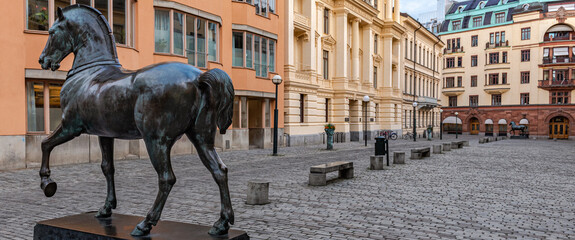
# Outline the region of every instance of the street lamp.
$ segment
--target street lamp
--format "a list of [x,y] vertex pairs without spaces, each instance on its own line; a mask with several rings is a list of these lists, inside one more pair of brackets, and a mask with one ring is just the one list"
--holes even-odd
[[278,85],[282,83],[282,79],[280,75],[275,75],[272,79],[273,84],[275,84],[275,99],[274,118],[274,131],[273,150],[273,156],[277,156],[277,152],[278,124],[278,111],[277,107],[278,103]]
[[365,123],[364,132],[365,146],[367,146],[367,126],[368,122],[367,115],[368,102],[370,101],[370,97],[366,95],[363,98],[363,102],[365,102],[365,108],[364,121]]
[[442,140],[443,125],[442,121],[443,121],[442,117],[443,109],[441,109],[439,110],[440,114],[440,140]]
[[458,123],[458,120],[457,122],[458,118],[458,114],[460,113],[456,112],[455,111],[456,121],[455,119],[456,123],[455,129],[456,127],[455,131],[456,129],[456,140],[458,137],[458,125],[457,127]]
[[417,102],[413,102],[413,114],[414,112],[413,117],[413,139],[415,143],[416,140],[416,117],[417,111],[416,113],[416,108],[418,104]]

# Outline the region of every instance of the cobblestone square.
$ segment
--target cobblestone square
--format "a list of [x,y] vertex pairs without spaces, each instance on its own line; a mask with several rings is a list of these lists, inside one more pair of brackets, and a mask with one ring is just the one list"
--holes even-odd
[[[281,148],[279,157],[270,156],[271,150],[257,150],[224,152],[219,154],[230,170],[229,178],[236,223],[232,228],[246,231],[253,239],[575,239],[575,142],[544,140],[508,140],[479,144],[476,137],[462,136],[470,142],[470,146],[418,160],[409,160],[409,148],[439,145],[440,140],[424,141],[399,140],[390,142],[391,151],[406,151],[406,165],[393,165],[390,170],[375,171],[369,170],[369,156],[373,154],[373,141],[366,147],[357,142],[335,144],[335,151],[327,151],[320,145],[301,147]],[[35,222],[90,211],[95,211],[103,204],[105,196],[105,180],[98,164],[52,166],[52,177],[59,185],[55,197],[45,198],[39,187],[38,169],[0,172],[0,226],[0,239],[31,239]],[[162,219],[206,225],[211,225],[219,215],[219,194],[217,186],[196,155],[172,157],[177,180],[163,212]],[[157,177],[148,159],[116,161],[116,180],[118,203],[117,213],[144,216],[153,203],[157,188]],[[355,179],[330,181],[327,186],[313,187],[307,185],[310,166],[335,161],[354,161]],[[253,179],[270,180],[270,204],[258,206],[245,205],[247,182]],[[446,136],[443,142],[454,140],[452,136]]]

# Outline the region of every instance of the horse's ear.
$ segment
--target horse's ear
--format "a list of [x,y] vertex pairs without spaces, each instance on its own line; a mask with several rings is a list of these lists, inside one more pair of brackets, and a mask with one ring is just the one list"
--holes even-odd
[[59,20],[64,20],[64,17],[63,12],[61,7],[58,7],[57,10],[57,15]]

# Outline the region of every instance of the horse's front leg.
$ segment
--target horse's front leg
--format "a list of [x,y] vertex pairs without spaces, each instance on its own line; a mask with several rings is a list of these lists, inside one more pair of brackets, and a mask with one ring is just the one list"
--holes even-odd
[[114,138],[104,137],[99,137],[99,141],[102,154],[102,160],[101,167],[102,171],[105,176],[107,183],[107,195],[104,206],[100,208],[98,212],[95,216],[101,218],[110,217],[112,213],[112,209],[116,208],[117,201],[116,199],[115,190],[114,175],[115,171],[113,159],[114,147]]
[[176,178],[173,172],[170,159],[170,152],[174,142],[173,140],[165,140],[144,138],[151,162],[158,175],[159,188],[155,202],[144,220],[138,224],[132,232],[131,235],[136,236],[141,236],[149,234],[153,225],[155,226],[159,220],[167,198],[172,188],[176,181]]
[[220,218],[214,223],[212,228],[209,230],[209,234],[217,236],[227,234],[231,224],[234,225],[234,213],[232,207],[230,195],[228,186],[227,169],[226,165],[221,160],[214,148],[213,142],[213,138],[214,132],[196,133],[198,134],[191,133],[187,134],[188,138],[192,141],[202,162],[211,173],[219,188],[220,194],[221,207]]
[[81,134],[82,130],[71,128],[64,128],[62,124],[60,124],[53,133],[43,140],[41,145],[42,153],[42,161],[41,168],[39,174],[41,178],[41,187],[46,197],[52,197],[55,193],[57,189],[57,185],[50,177],[51,171],[50,173],[49,162],[51,151],[57,146],[67,142],[71,140],[77,136]]

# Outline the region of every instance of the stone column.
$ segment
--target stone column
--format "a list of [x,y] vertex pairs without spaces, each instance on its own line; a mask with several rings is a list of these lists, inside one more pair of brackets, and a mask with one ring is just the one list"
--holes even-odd
[[[375,47],[371,45],[374,43],[374,37],[372,29],[368,26],[365,26],[363,30],[363,41],[362,45],[363,53],[363,77],[362,81],[364,86],[373,87],[373,81],[376,81],[373,78],[373,58],[372,56],[374,48]],[[377,70],[380,71],[382,70]]]
[[358,81],[359,79],[359,60],[360,62],[359,55],[359,24],[361,20],[357,18],[353,20],[352,21],[352,80],[354,81]]
[[307,73],[311,74],[316,68],[315,63],[316,59],[314,46],[315,44],[315,28],[316,24],[315,17],[315,13],[313,10],[313,1],[308,0],[303,2],[303,10],[304,16],[309,17],[310,21],[310,31],[307,39],[304,39],[302,49],[302,54],[303,54],[302,58],[304,69]]
[[400,63],[404,62],[402,60],[401,41],[397,40],[392,42],[393,48],[393,54],[396,59],[397,64],[395,69],[393,69],[393,81],[392,85],[394,89],[399,90],[401,89],[400,83],[401,75],[402,64]]
[[338,80],[347,78],[347,66],[348,62],[347,45],[348,41],[347,34],[348,29],[347,28],[348,23],[347,16],[349,12],[346,10],[339,10],[336,14],[336,26],[338,26],[338,33],[336,37],[336,47],[335,70],[335,76]]
[[[392,86],[392,81],[393,77],[392,72],[392,62],[393,54],[384,54],[382,55],[383,59],[383,69],[382,73],[383,77],[383,87],[387,87],[388,88]],[[392,53],[392,40],[393,42],[392,36],[384,36],[383,42],[384,46],[382,50],[383,53]]]
[[[324,31],[323,26],[324,22],[323,17],[324,5],[323,3],[318,1],[319,2],[315,2],[316,6],[316,15],[315,17],[316,21],[315,28],[318,33],[319,33],[319,37],[315,38],[315,36],[313,36],[313,39],[315,39],[316,61],[316,75],[319,76],[319,79],[323,79],[323,56],[322,41],[321,36],[325,34]],[[315,35],[314,31],[312,29],[312,35],[314,35]]]
[[398,0],[394,0],[394,5],[393,18],[395,22],[400,22],[400,1]]
[[386,6],[385,13],[385,19],[386,21],[390,20],[389,21],[393,20],[392,15],[392,8],[393,10],[392,0],[384,0],[385,2],[385,8]]
[[293,26],[294,18],[294,0],[286,0],[285,3],[285,27],[286,33],[284,38],[285,44],[284,43],[285,48],[285,52],[290,53],[290,54],[284,54],[285,65],[291,66],[293,68],[295,65],[294,58],[294,54],[291,54],[295,52],[294,44],[294,24]]

